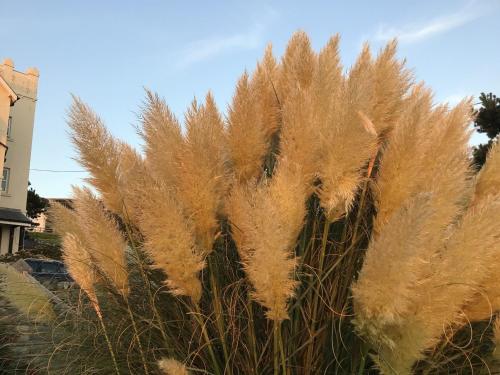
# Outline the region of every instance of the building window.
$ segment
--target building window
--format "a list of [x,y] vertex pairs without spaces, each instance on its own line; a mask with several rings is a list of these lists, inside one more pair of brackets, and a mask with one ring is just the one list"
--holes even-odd
[[10,177],[10,168],[4,168],[3,171],[3,175],[1,183],[1,192],[8,192],[9,183]]
[[7,130],[7,138],[11,138],[12,124],[12,116],[9,116]]

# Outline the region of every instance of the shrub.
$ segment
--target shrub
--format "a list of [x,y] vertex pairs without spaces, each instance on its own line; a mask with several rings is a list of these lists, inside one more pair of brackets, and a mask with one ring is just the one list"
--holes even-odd
[[64,234],[62,253],[69,270],[85,295],[61,316],[53,337],[60,337],[47,363],[40,361],[41,368],[54,368],[71,373],[157,373],[264,374],[465,373],[483,369],[496,362],[488,356],[494,347],[492,321],[500,303],[498,289],[500,199],[496,171],[500,164],[500,148],[491,153],[485,169],[476,177],[471,174],[468,145],[472,106],[466,99],[453,108],[433,103],[431,91],[415,79],[396,55],[396,42],[391,42],[374,58],[366,45],[352,68],[345,72],[340,64],[337,35],[318,53],[313,52],[307,35],[300,31],[293,36],[280,63],[275,60],[269,47],[253,73],[242,75],[225,119],[218,111],[210,93],[201,104],[195,100],[187,110],[183,127],[159,95],[148,92],[140,119],[144,150],[142,154],[110,134],[98,116],[77,97],[68,116],[72,137],[93,189],[75,188],[75,211],[55,206],[57,232]]

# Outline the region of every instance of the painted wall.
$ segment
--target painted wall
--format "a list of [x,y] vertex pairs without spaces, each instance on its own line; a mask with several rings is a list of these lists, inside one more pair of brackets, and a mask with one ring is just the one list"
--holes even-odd
[[[10,96],[8,92],[4,87],[0,85],[0,140],[3,144],[7,144],[7,128],[10,111],[11,100]],[[0,145],[0,171],[3,170],[4,161],[5,153],[5,148]]]
[[11,60],[5,60],[0,66],[0,75],[8,84],[17,95],[18,99],[10,110],[10,115],[12,118],[11,133],[7,140],[8,151],[6,157],[5,167],[10,168],[10,175],[8,191],[0,195],[0,207],[19,209],[25,214],[29,172],[34,119],[37,96],[38,78],[39,75],[37,70],[33,68],[28,69],[25,73],[16,71]]

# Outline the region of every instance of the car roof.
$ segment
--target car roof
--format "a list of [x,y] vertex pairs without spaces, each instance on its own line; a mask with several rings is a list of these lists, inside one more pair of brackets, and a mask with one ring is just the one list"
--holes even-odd
[[25,258],[24,261],[29,262],[43,262],[48,263],[65,264],[61,261],[52,259],[47,259],[29,258]]

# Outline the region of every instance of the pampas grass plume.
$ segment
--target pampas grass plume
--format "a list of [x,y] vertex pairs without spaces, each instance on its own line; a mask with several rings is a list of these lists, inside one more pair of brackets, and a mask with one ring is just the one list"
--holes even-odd
[[145,142],[145,150],[146,162],[152,173],[155,179],[168,186],[175,186],[177,173],[177,161],[182,143],[182,135],[180,123],[162,98],[157,94],[147,90],[145,103],[140,118],[142,125],[140,133]]
[[263,128],[268,139],[279,130],[281,120],[280,116],[280,99],[279,99],[276,86],[278,82],[280,68],[273,55],[272,46],[268,44],[263,59],[257,65],[256,69],[251,78],[251,85],[253,94],[257,97],[257,112],[259,124],[253,126],[259,126]]
[[93,112],[91,108],[77,97],[73,97],[73,103],[69,112],[68,123],[73,132],[71,138],[78,151],[79,155],[78,160],[83,167],[89,171],[90,175],[87,181],[95,187],[100,194],[103,202],[109,210],[119,214],[122,212],[122,197],[119,193],[117,175],[118,167],[120,163],[120,144],[112,136],[108,131],[100,118]]
[[154,267],[162,270],[167,274],[166,284],[174,295],[188,295],[194,302],[198,302],[201,297],[201,284],[198,273],[204,268],[203,256],[196,246],[194,234],[192,229],[193,223],[185,218],[182,210],[171,191],[160,187],[148,186],[144,192],[148,197],[145,202],[139,226],[145,236],[145,250],[152,257]]
[[404,101],[406,94],[412,83],[412,73],[405,68],[404,63],[396,58],[397,42],[394,40],[387,44],[377,57],[373,64],[373,99],[371,111],[369,113],[379,135],[391,130],[396,125],[404,106]]
[[62,244],[63,254],[63,259],[69,273],[82,290],[86,293],[89,298],[93,303],[97,303],[95,288],[97,281],[91,257],[79,238],[75,235],[71,233],[67,233],[63,238]]
[[182,147],[182,155],[178,165],[178,186],[177,193],[187,216],[193,220],[198,248],[206,254],[210,254],[218,229],[218,216],[223,210],[223,199],[227,191],[228,183],[226,174],[227,156],[223,122],[218,112],[212,95],[208,93],[204,104],[200,106],[194,101],[186,116],[187,135]]
[[163,374],[168,375],[188,375],[190,374],[185,365],[176,360],[172,359],[163,359],[159,361],[158,362],[158,367],[162,370]]
[[[232,164],[236,178],[240,181],[246,182],[254,178],[260,177],[265,156],[269,147],[269,131],[265,126],[263,119],[259,117],[258,105],[259,105],[256,88],[250,84],[248,74],[244,73],[237,84],[236,91],[233,98],[232,104],[229,109],[228,114],[227,135]],[[260,73],[256,81],[256,85],[263,85],[265,77],[260,77],[265,73]]]
[[108,214],[104,211],[102,205],[99,201],[89,189],[74,188],[75,202],[75,207],[78,214],[79,224],[84,234],[84,241],[87,250],[96,265],[111,282],[118,292],[125,296],[128,294],[128,274],[126,256],[125,252],[127,245],[121,233],[115,220]]
[[476,180],[474,201],[477,202],[485,198],[490,195],[496,195],[500,194],[500,145],[498,140],[492,147],[488,153],[486,162],[479,173]]
[[255,205],[249,205],[250,210],[246,217],[247,223],[235,223],[236,228],[241,227],[246,229],[242,247],[252,249],[252,253],[247,255],[244,259],[244,268],[254,289],[253,297],[267,309],[266,315],[269,319],[279,321],[288,318],[287,305],[290,298],[294,296],[295,288],[297,284],[294,278],[294,272],[297,262],[294,256],[293,250],[304,221],[307,193],[301,172],[296,165],[290,164],[286,160],[282,160],[275,175],[271,181],[258,187],[252,198]]
[[39,322],[51,322],[57,317],[52,306],[50,292],[29,276],[18,271],[11,266],[0,262],[0,295],[4,297],[11,305],[34,321]]
[[294,33],[288,44],[284,55],[281,62],[281,69],[278,87],[279,96],[282,103],[286,102],[289,93],[298,89],[305,90],[310,87],[313,79],[314,72],[317,57],[311,47],[310,39],[304,31],[299,31]]

